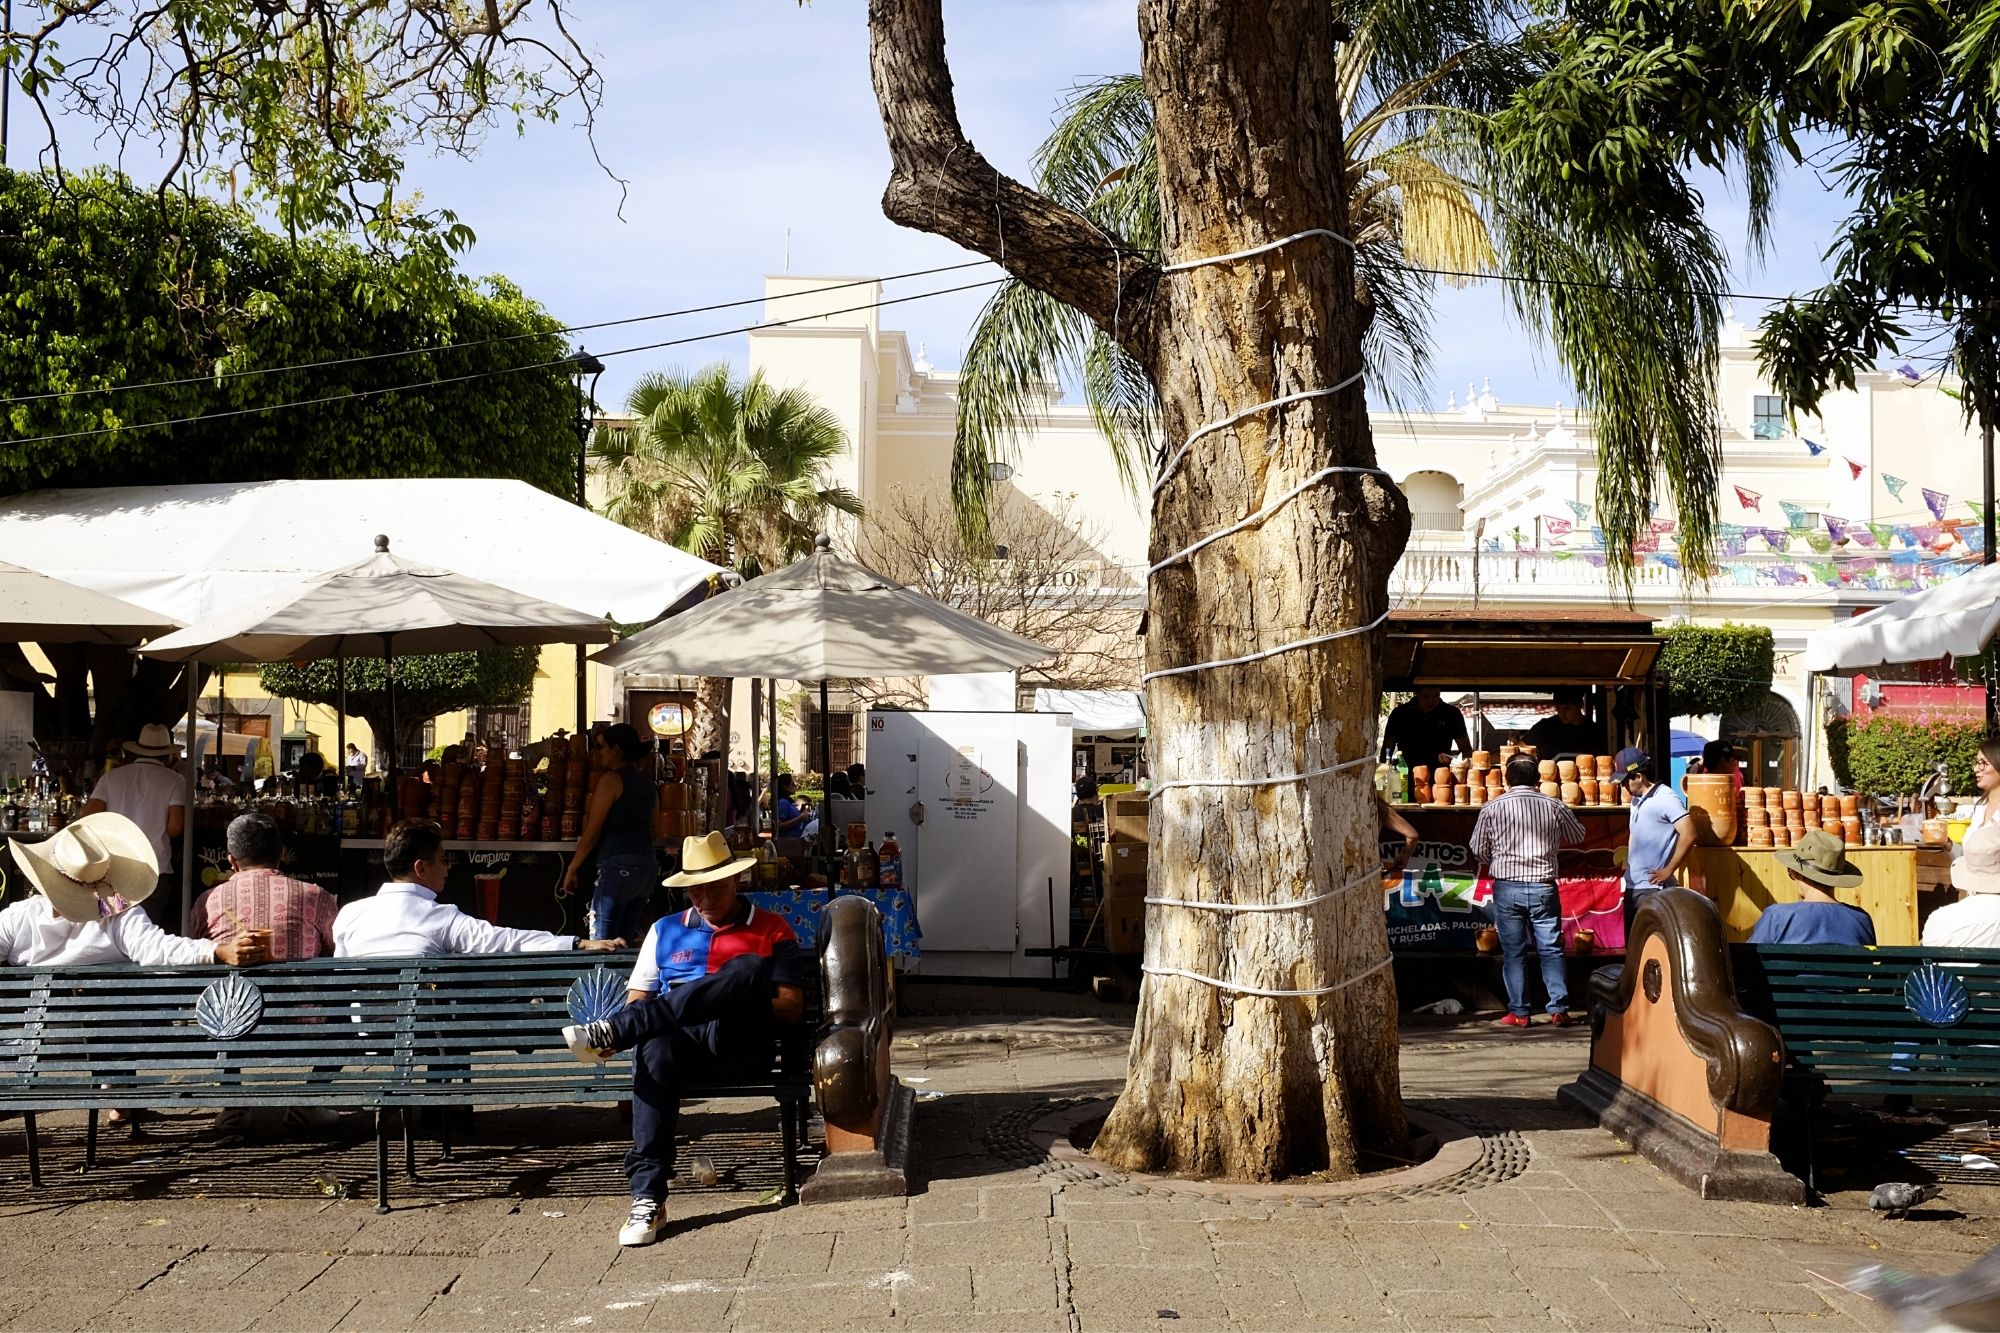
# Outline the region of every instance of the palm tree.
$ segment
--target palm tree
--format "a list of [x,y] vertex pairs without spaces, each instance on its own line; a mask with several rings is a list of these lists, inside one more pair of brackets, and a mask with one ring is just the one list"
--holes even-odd
[[[636,383],[625,402],[633,424],[599,432],[590,449],[611,488],[603,510],[609,518],[751,578],[808,553],[830,512],[859,516],[864,509],[858,495],[828,479],[828,466],[847,449],[847,435],[836,418],[801,389],[774,389],[758,371],[739,380],[725,362],[693,372],[650,372]],[[698,687],[690,753],[699,754],[725,745],[729,680],[705,678]]]
[[[1683,550],[1698,573],[1710,538],[1718,473],[1712,396],[1725,257],[1689,199],[1688,217],[1593,214],[1593,226],[1579,226],[1571,207],[1593,205],[1551,172],[1504,114],[1532,84],[1555,30],[1521,23],[1518,6],[1493,0],[1335,0],[1333,18],[1351,29],[1339,52],[1351,238],[1355,246],[1357,295],[1368,321],[1364,348],[1372,397],[1392,405],[1409,401],[1428,373],[1433,296],[1440,281],[1456,285],[1504,271],[1509,304],[1524,324],[1547,339],[1594,418],[1603,456],[1597,520],[1615,549],[1648,517],[1659,474],[1680,506]],[[1129,486],[1146,474],[1158,402],[1147,374],[1104,329],[1035,287],[1010,279],[989,301],[969,341],[961,373],[951,490],[968,538],[984,539],[989,463],[1009,460],[1013,442],[1057,382],[1077,382]],[[1072,89],[1035,161],[1041,191],[1096,222],[1112,245],[1146,259],[1162,245],[1152,109],[1140,75],[1118,75],[1085,82]],[[1750,155],[1751,194],[1768,194],[1768,149]]]

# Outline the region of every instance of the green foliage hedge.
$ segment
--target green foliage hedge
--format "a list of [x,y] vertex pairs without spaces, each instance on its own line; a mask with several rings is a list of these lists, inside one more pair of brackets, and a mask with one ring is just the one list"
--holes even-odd
[[[61,190],[43,175],[0,170],[0,399],[61,395],[0,405],[0,495],[45,487],[399,476],[516,477],[566,497],[575,492],[575,383],[557,363],[569,353],[556,321],[503,279],[472,283],[430,251],[393,259],[334,239],[281,237],[259,229],[245,212],[169,194],[164,199],[104,170],[71,175]],[[218,374],[434,347],[442,350],[216,381]],[[146,430],[137,425],[227,412],[245,414]],[[158,382],[185,381],[113,394],[82,391]],[[418,388],[411,385],[463,376],[463,382]],[[317,405],[255,410],[325,398]]]
[[1747,711],[1769,692],[1774,672],[1774,643],[1768,627],[1731,624],[1719,626],[1678,625],[1658,632],[1663,643],[1656,671],[1667,692],[1669,713],[1674,716],[1696,716]]
[[1841,784],[1862,791],[1886,795],[1913,793],[1939,758],[1945,760],[1951,790],[1957,794],[1973,793],[1972,763],[1985,734],[1983,722],[1950,720],[1918,721],[1879,716],[1859,725],[1843,720],[1828,724],[1829,759]]

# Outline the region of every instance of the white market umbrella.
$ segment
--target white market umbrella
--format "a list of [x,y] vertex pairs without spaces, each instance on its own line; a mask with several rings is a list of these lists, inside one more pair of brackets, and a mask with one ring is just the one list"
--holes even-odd
[[[826,714],[828,679],[945,675],[1013,670],[1057,655],[1054,649],[999,628],[907,588],[853,560],[834,554],[823,535],[812,554],[781,570],[749,581],[592,656],[594,660],[635,672],[698,676],[759,676],[819,683],[821,718]],[[824,772],[831,760],[826,728],[822,722],[820,766]],[[775,695],[773,691],[773,781],[775,785]],[[830,837],[831,825],[822,819],[822,844]]]
[[176,628],[176,623],[168,617],[114,597],[17,565],[0,562],[0,640],[16,642],[129,644]]
[[855,561],[833,554],[822,537],[817,551],[783,569],[742,584],[592,656],[594,660],[630,671],[685,676],[759,676],[822,683],[830,679],[944,675],[1012,670],[1056,656],[1056,650],[982,621],[905,587]]
[[387,536],[375,537],[375,555],[357,563],[299,580],[293,588],[253,605],[222,613],[146,644],[141,653],[173,661],[256,662],[310,660],[357,652],[369,655],[424,654],[558,643],[608,643],[615,635],[606,618],[557,605],[456,572],[407,560],[390,552]]
[[[337,713],[337,752],[345,752],[345,656],[354,649],[389,660],[390,776],[395,775],[393,656],[555,643],[603,643],[614,637],[608,621],[447,570],[403,560],[389,551],[389,538],[377,535],[374,556],[355,564],[302,579],[282,594],[196,624],[143,646],[141,653],[173,661],[266,662],[332,657],[339,663],[341,701]],[[197,709],[190,675],[189,716]]]
[[2000,565],[1983,565],[1975,570],[1807,636],[1804,661],[1809,671],[1824,674],[1846,674],[1892,664],[1932,661],[1946,656],[1967,657],[1979,655],[2000,630]]

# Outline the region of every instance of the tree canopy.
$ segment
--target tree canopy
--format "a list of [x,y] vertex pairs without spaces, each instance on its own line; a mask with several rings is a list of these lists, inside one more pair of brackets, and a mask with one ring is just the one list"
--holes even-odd
[[[533,687],[540,649],[526,646],[395,659],[394,667],[397,732],[405,745],[416,737],[424,722],[442,714],[480,706],[504,706],[524,703]],[[336,662],[322,661],[300,666],[285,663],[265,665],[258,672],[261,687],[275,696],[335,707],[340,699]],[[381,658],[349,658],[346,664],[346,699],[349,713],[367,720],[380,745],[389,734],[388,670]]]
[[[1505,130],[1514,149],[1612,207],[1645,206],[1664,174],[1692,165],[1748,168],[1751,240],[1769,240],[1772,168],[1781,157],[1814,165],[1850,206],[1828,256],[1832,278],[1819,289],[1783,303],[1768,315],[1757,344],[1766,371],[1794,409],[1809,410],[1889,352],[1951,364],[1974,389],[1966,406],[1991,424],[2000,369],[2000,191],[1993,190],[1996,124],[2000,124],[2000,4],[1992,0],[1926,0],[1916,3],[1840,0],[1815,4],[1747,4],[1729,0],[1618,0],[1600,5],[1572,5],[1546,74],[1507,112]],[[1595,215],[1581,215],[1579,229],[1595,226]]]
[[471,282],[433,254],[386,257],[331,238],[292,240],[261,229],[243,211],[175,195],[157,196],[105,171],[75,175],[61,188],[46,175],[0,171],[0,461],[0,493],[57,485],[385,476],[507,475],[568,496],[574,489],[576,396],[558,323],[504,279]]

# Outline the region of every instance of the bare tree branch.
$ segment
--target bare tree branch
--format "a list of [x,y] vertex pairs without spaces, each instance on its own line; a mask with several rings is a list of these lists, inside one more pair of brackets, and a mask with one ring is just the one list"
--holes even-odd
[[959,123],[947,60],[940,0],[870,0],[871,68],[894,167],[882,204],[891,221],[946,237],[993,259],[1013,275],[1080,310],[1144,363],[1151,359],[1158,268],[1155,260],[1088,219],[1002,173],[972,145]]

